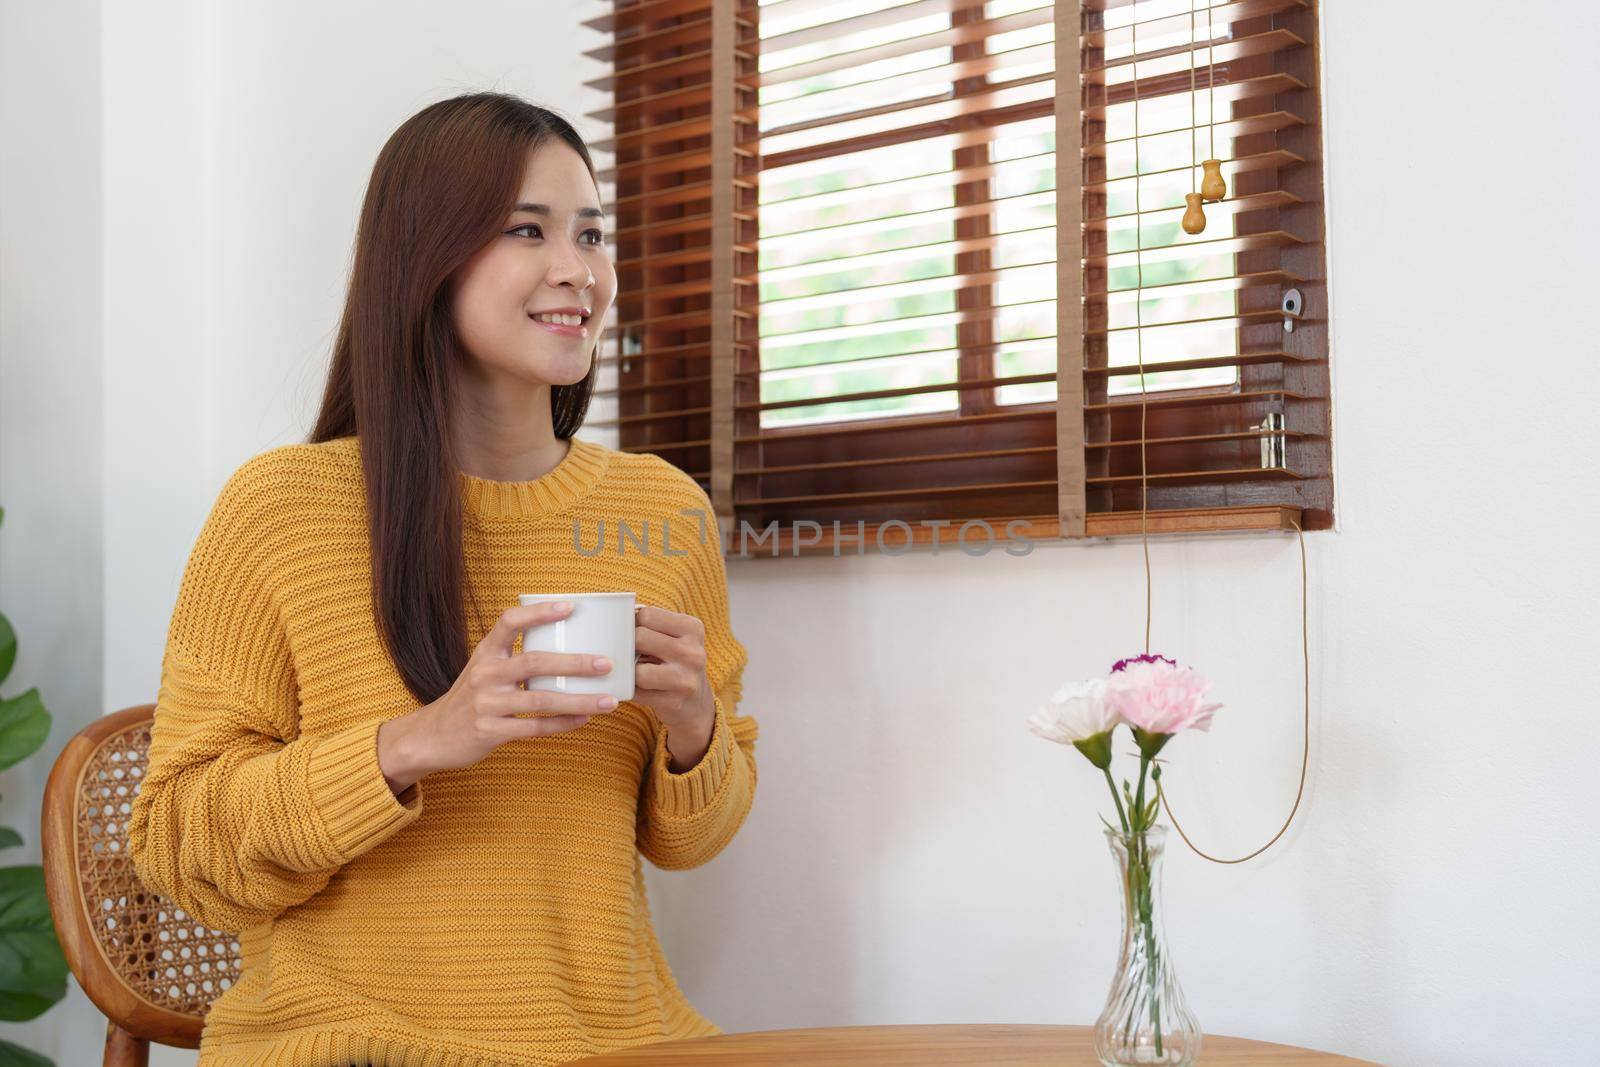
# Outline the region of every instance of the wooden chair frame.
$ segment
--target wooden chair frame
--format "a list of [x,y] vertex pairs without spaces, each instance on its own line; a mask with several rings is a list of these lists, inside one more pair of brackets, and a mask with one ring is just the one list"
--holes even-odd
[[146,763],[155,704],[142,704],[99,718],[72,737],[57,759],[46,783],[42,814],[42,860],[50,908],[66,960],[82,988],[108,1020],[103,1067],[147,1067],[150,1043],[198,1049],[207,1011],[213,1000],[238,977],[240,964],[237,937],[209,928],[140,882],[125,842],[126,818]]

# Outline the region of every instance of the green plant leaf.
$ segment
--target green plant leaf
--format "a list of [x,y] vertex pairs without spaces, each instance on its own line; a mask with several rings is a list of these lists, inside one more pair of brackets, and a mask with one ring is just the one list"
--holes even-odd
[[0,682],[4,681],[9,674],[15,660],[17,645],[15,631],[5,614],[0,611]]
[[8,827],[0,826],[0,849],[19,846],[23,844],[23,839],[18,832]]
[[17,994],[0,991],[0,1020],[13,1022],[30,1020],[36,1018],[54,1006],[61,998],[40,996],[36,994]]
[[40,1054],[0,1039],[0,1067],[55,1067],[54,1061]]
[[58,943],[48,904],[42,867],[37,864],[0,868],[0,1019],[19,1021],[33,1018],[66,996],[68,968]]
[[0,701],[0,770],[10,767],[33,753],[45,742],[50,730],[51,716],[42,704],[37,688],[33,687],[15,697]]

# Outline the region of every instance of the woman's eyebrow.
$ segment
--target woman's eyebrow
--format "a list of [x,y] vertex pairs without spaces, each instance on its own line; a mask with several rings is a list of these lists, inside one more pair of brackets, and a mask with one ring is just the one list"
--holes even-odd
[[[552,213],[548,205],[524,202],[515,205],[514,212],[525,212],[548,216]],[[579,217],[590,217],[604,219],[604,212],[598,208],[590,207],[583,207],[576,212]]]

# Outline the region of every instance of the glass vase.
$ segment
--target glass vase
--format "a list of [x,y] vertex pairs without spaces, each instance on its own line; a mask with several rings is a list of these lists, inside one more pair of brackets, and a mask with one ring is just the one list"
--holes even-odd
[[1158,826],[1134,834],[1106,830],[1121,891],[1123,930],[1118,966],[1105,1005],[1094,1027],[1094,1048],[1103,1067],[1138,1064],[1187,1067],[1198,1060],[1202,1036],[1197,1020],[1189,1011],[1167,950],[1161,915],[1160,880],[1166,830]]

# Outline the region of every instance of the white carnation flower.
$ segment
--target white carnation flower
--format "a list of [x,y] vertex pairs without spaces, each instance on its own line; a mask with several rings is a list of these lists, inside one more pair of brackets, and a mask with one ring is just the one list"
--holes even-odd
[[1042,706],[1028,720],[1029,729],[1040,737],[1063,744],[1077,743],[1110,731],[1124,720],[1106,701],[1106,681],[1102,678],[1094,678],[1082,682],[1062,684],[1048,702]]

